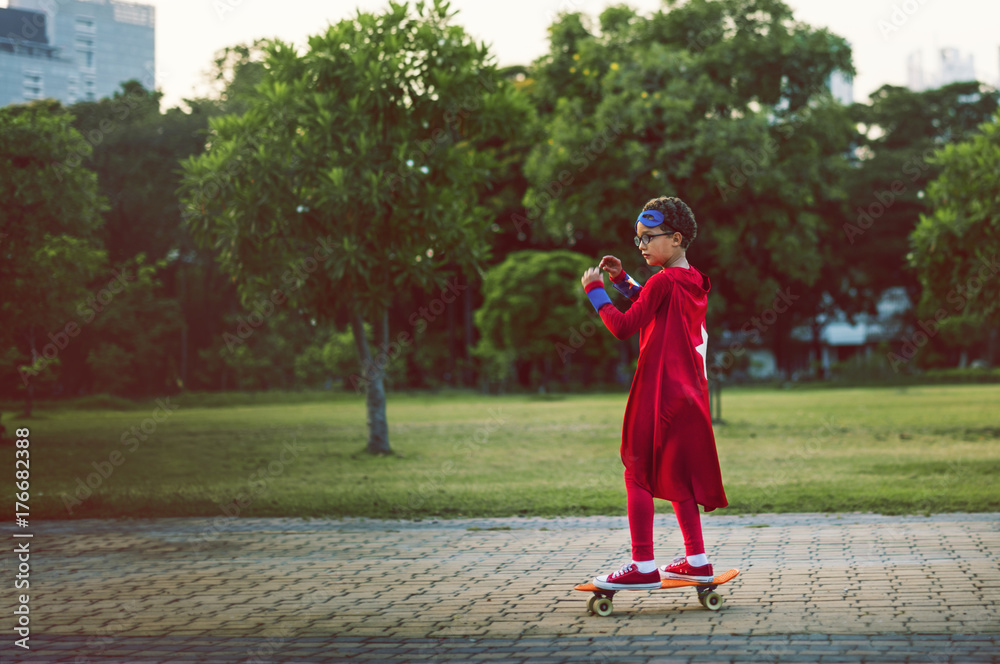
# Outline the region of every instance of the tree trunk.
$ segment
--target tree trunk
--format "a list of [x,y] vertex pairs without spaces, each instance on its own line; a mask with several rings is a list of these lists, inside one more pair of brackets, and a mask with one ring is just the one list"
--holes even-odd
[[452,387],[459,385],[463,382],[457,374],[456,354],[454,350],[457,346],[456,342],[455,307],[449,306],[447,310],[448,348],[450,352],[448,354],[448,377],[446,383]]
[[826,368],[823,359],[822,336],[822,326],[817,316],[813,318],[811,326],[812,330],[812,344],[815,355],[816,369],[816,377],[820,380],[827,380]]
[[470,281],[470,287],[466,289],[464,299],[464,318],[465,340],[463,356],[464,361],[463,366],[464,368],[463,385],[474,385],[476,377],[472,369],[471,358],[471,350],[474,344],[474,333],[471,279]]
[[[34,392],[34,376],[31,376],[28,381],[25,400],[24,417],[30,418],[32,415]],[[32,367],[36,367],[39,356],[35,346],[35,329],[32,324],[29,328],[29,344],[31,361]]]
[[180,279],[180,295],[179,300],[181,307],[181,358],[180,377],[182,389],[187,389],[188,381],[187,370],[188,372],[188,305],[186,291],[186,283],[183,253],[182,251],[179,265]]
[[383,309],[375,317],[376,321],[374,327],[378,355],[373,360],[364,331],[364,321],[360,313],[355,312],[352,318],[352,329],[361,364],[363,381],[366,393],[367,422],[369,435],[367,451],[372,454],[393,454],[389,444],[384,383],[385,368],[388,361],[388,317],[387,310]]
[[[582,370],[582,381],[585,388],[590,388],[594,380],[593,364],[585,359],[581,364]],[[567,367],[567,373],[569,373],[569,369],[572,365],[571,362],[571,358],[568,358]]]
[[987,340],[985,361],[990,369],[996,366],[996,356],[998,349],[1000,346],[1000,331],[995,328],[989,332]]
[[780,316],[773,327],[772,336],[772,349],[775,359],[776,376],[783,381],[790,379],[791,375],[788,369],[788,355],[785,343],[787,336]]
[[721,405],[722,379],[710,375],[708,379],[709,393],[709,401],[710,419],[713,424],[722,424]]
[[515,362],[517,379],[520,386],[527,389],[531,388],[532,363],[529,361],[519,360]]
[[624,341],[620,341],[618,345],[619,351],[619,361],[615,369],[614,379],[617,384],[627,388],[631,385],[632,376],[630,375],[631,361],[631,339]]

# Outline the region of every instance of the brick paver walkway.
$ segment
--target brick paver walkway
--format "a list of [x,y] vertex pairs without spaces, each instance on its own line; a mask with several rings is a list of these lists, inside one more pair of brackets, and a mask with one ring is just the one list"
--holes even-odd
[[[692,589],[618,593],[612,617],[587,616],[587,594],[572,591],[573,585],[614,569],[628,558],[628,532],[625,517],[479,519],[413,522],[274,519],[163,519],[144,521],[73,521],[32,524],[30,654],[14,646],[14,582],[4,584],[1,652],[4,662],[191,662],[448,661],[548,662],[829,661],[1000,662],[1000,514],[902,516],[807,515],[706,516],[704,532],[717,571],[739,566],[745,573],[719,590],[727,602],[717,614],[701,608]],[[667,561],[683,549],[673,516],[657,516],[658,558]],[[2,577],[12,580],[16,563],[7,546]]]

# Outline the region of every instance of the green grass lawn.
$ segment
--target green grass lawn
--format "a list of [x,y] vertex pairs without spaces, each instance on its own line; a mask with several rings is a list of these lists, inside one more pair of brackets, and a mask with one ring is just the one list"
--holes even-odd
[[[625,394],[578,395],[561,397],[390,394],[388,412],[393,457],[367,456],[364,401],[352,395],[310,395],[244,399],[235,405],[192,394],[170,399],[178,407],[156,424],[154,400],[100,409],[43,406],[32,419],[18,419],[5,410],[4,423],[10,434],[17,427],[30,427],[31,516],[37,518],[188,516],[347,516],[388,517],[624,514],[625,496],[618,450]],[[1000,385],[815,390],[729,389],[723,395],[724,424],[715,427],[729,507],[715,513],[845,511],[908,513],[1000,510]],[[2,488],[11,497],[15,448],[5,444]]]

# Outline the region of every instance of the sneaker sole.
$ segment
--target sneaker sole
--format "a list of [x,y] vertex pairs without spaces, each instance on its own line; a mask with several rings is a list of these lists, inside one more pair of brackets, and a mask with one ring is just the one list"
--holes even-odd
[[605,590],[644,590],[657,589],[661,588],[661,583],[625,584],[621,584],[604,582],[600,582],[595,579],[593,583],[595,587]]
[[702,583],[710,583],[714,581],[714,577],[690,576],[673,573],[661,573],[661,577],[664,579],[681,580]]

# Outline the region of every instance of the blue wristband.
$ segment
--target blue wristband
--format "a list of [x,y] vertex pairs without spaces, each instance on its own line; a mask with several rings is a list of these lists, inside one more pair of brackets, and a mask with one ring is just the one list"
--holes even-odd
[[642,287],[630,276],[626,273],[624,273],[625,278],[617,282],[612,281],[612,286],[620,293],[633,302],[637,299]]
[[612,303],[606,291],[602,288],[595,288],[586,293],[596,311],[599,311],[602,306]]

